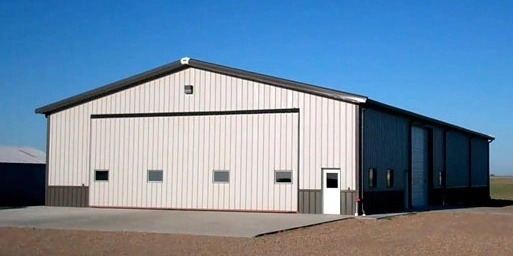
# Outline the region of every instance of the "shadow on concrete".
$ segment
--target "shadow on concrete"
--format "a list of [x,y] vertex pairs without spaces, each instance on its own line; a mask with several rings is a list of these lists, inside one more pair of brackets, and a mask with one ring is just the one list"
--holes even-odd
[[0,206],[0,210],[16,209],[25,208],[28,206]]
[[513,200],[499,199],[492,199],[487,206],[488,207],[498,207],[496,208],[511,206],[513,205]]

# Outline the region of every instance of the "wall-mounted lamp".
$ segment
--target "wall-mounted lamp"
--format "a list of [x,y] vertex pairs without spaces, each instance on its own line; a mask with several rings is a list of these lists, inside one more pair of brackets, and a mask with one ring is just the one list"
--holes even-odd
[[185,84],[184,89],[185,94],[193,94],[193,85],[186,85]]

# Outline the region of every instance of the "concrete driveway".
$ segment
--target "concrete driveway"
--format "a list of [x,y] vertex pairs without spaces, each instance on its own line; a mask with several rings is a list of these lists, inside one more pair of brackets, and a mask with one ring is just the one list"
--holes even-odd
[[60,229],[109,231],[125,231],[159,233],[191,234],[198,235],[237,237],[253,237],[291,229],[292,229],[350,218],[353,216],[271,213],[214,212],[202,211],[143,210],[127,209],[70,208],[66,207],[51,207],[40,206],[24,208],[0,210],[0,227],[26,227]]

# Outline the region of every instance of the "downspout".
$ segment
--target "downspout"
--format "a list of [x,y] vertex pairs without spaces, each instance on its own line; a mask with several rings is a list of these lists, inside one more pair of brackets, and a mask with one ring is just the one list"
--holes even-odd
[[365,108],[361,108],[360,115],[360,137],[359,141],[360,145],[359,171],[360,177],[359,176],[360,189],[359,193],[361,205],[362,215],[364,216],[366,215],[364,205],[364,168],[363,170],[364,166],[363,167],[364,161],[364,147],[365,143],[364,138],[364,132]]
[[490,144],[496,139],[492,137],[492,138],[488,140],[487,160],[488,182],[488,194],[489,202],[491,202],[490,187]]
[[443,165],[442,184],[442,205],[445,206],[446,206],[446,193],[447,193],[446,189],[447,189],[446,185],[447,165],[447,130],[444,130],[443,143],[444,154],[443,155]]

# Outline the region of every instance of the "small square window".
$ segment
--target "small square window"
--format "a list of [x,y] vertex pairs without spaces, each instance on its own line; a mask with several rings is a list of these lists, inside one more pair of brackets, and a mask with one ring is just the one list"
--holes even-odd
[[227,170],[214,170],[213,173],[213,182],[216,183],[229,183],[229,171]]
[[95,170],[95,181],[108,181],[109,175],[109,171],[107,170]]
[[292,171],[287,170],[285,171],[275,171],[275,183],[292,183]]
[[368,179],[368,184],[369,188],[375,188],[377,183],[376,184],[377,180],[376,174],[377,176],[377,170],[375,168],[371,168],[370,170],[369,168]]
[[387,181],[387,187],[389,187],[389,188],[394,186],[394,170],[392,169],[388,169],[387,172],[387,177],[386,175]]
[[161,170],[148,170],[148,172],[147,176],[148,182],[162,182],[163,180],[163,171]]

